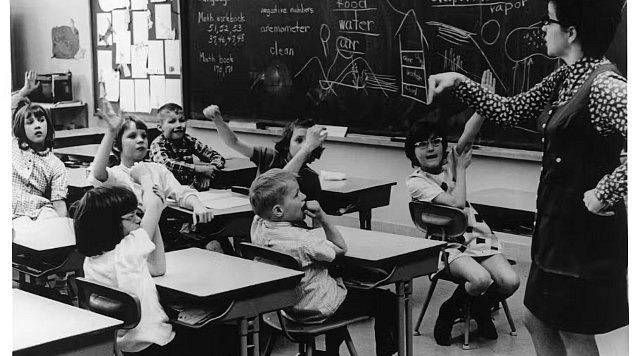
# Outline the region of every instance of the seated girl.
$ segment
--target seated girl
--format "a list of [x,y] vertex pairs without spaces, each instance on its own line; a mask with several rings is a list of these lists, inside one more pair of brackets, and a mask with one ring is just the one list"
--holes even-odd
[[319,200],[321,193],[321,188],[318,173],[307,165],[320,157],[324,149],[322,146],[327,137],[324,126],[316,125],[312,119],[298,119],[290,123],[285,127],[280,140],[276,144],[274,148],[259,146],[253,146],[240,140],[224,121],[217,105],[210,105],[202,111],[206,117],[213,120],[221,138],[226,145],[250,159],[258,168],[258,175],[272,168],[279,168],[294,173],[298,173],[298,180],[301,192],[305,194],[307,200]]
[[[472,301],[471,312],[478,325],[478,335],[488,339],[496,339],[498,335],[490,315],[492,307],[515,292],[521,281],[501,252],[501,247],[496,237],[466,200],[466,169],[470,164],[472,152],[472,143],[484,120],[478,114],[474,114],[466,124],[464,131],[456,145],[449,150],[446,135],[434,124],[427,122],[418,122],[411,128],[405,142],[406,155],[411,161],[414,171],[405,181],[412,199],[416,201],[424,201],[463,209],[468,218],[468,228],[466,233],[459,238],[449,241],[446,249],[448,266],[440,259],[439,269],[449,268],[452,275],[464,280],[451,297],[441,305],[434,329],[434,338],[439,345],[450,345],[452,327],[454,320],[461,316],[461,309],[465,303]],[[483,77],[490,78],[490,74],[486,72]]]

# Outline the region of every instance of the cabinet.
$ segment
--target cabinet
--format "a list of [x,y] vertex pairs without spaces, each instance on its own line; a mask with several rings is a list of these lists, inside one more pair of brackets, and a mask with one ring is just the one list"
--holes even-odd
[[76,129],[88,127],[88,108],[86,103],[78,101],[79,102],[61,102],[53,104],[49,103],[36,103],[42,106],[47,112],[53,123],[56,131],[61,130]]

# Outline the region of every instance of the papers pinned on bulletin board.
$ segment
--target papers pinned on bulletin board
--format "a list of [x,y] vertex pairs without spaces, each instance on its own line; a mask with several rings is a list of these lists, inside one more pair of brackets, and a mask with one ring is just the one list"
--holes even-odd
[[321,125],[325,127],[328,134],[328,137],[345,137],[348,129],[348,127],[344,126],[325,125]]

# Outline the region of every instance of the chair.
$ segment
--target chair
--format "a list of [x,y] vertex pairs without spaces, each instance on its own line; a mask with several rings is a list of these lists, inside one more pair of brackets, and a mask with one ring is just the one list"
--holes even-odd
[[140,320],[141,316],[140,302],[137,296],[121,290],[92,281],[82,277],[76,277],[76,282],[78,290],[78,298],[80,307],[100,314],[120,320],[124,322],[122,329],[131,329],[137,326]]
[[[369,316],[359,316],[337,320],[329,319],[320,324],[304,324],[293,322],[284,317],[282,311],[278,311],[265,314],[262,318],[267,325],[278,332],[282,333],[285,337],[294,342],[299,344],[299,355],[311,356],[315,354],[316,349],[315,344],[315,338],[320,335],[332,330],[339,329],[344,333],[344,340],[351,356],[358,355],[347,328],[348,325],[369,319]],[[292,255],[269,248],[246,242],[240,242],[240,250],[245,258],[256,260],[261,262],[268,263],[295,270],[302,271],[301,265]],[[273,333],[268,341],[263,354],[266,356],[270,355],[275,341],[276,335]]]
[[[465,233],[468,224],[466,215],[461,209],[424,202],[413,201],[409,203],[409,209],[412,220],[418,229],[425,232],[425,238],[432,238],[444,240],[461,236]],[[464,283],[463,280],[452,275],[448,267],[443,270],[429,277],[431,284],[415,326],[414,331],[414,335],[420,335],[419,329],[439,279],[446,280],[458,284]],[[469,341],[470,309],[470,304],[466,304],[464,312],[465,329],[463,349],[470,349]],[[504,299],[501,303],[509,323],[511,330],[511,335],[516,336],[516,329],[506,301]],[[441,258],[443,258],[446,266],[448,266],[447,255],[442,252]],[[517,263],[509,260],[511,266]]]

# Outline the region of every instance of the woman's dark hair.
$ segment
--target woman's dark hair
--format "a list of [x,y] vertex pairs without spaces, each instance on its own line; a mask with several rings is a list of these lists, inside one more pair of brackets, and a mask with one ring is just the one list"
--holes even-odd
[[77,247],[79,252],[86,256],[95,256],[111,250],[123,239],[123,231],[120,217],[136,210],[138,203],[136,196],[128,187],[113,185],[97,187],[87,191],[83,197],[72,206],[70,210],[74,212],[73,216]]
[[593,58],[600,58],[604,56],[616,33],[617,27],[621,20],[622,14],[623,0],[548,0],[554,5],[556,13],[558,19],[564,27],[575,27],[585,56]]
[[[307,129],[315,125],[314,119],[306,118],[299,118],[289,123],[285,126],[280,139],[275,145],[275,149],[284,157],[288,156],[289,151],[290,143],[293,133],[296,128],[303,128]],[[324,148],[321,146],[312,151],[311,155],[306,161],[306,163],[310,163],[315,160],[320,158]]]
[[407,135],[405,142],[405,153],[407,157],[411,161],[412,167],[419,167],[420,164],[415,154],[415,143],[428,140],[432,137],[442,137],[442,145],[443,159],[445,159],[448,153],[447,149],[448,145],[447,136],[440,127],[429,121],[418,121],[412,126]]
[[120,162],[121,151],[122,147],[122,137],[125,131],[130,128],[133,123],[137,130],[141,130],[148,131],[147,126],[141,119],[131,115],[127,115],[123,117],[123,123],[121,127],[117,133],[113,146],[112,151]]
[[12,128],[13,134],[18,140],[19,146],[22,148],[26,148],[31,146],[31,142],[27,139],[24,126],[27,119],[31,116],[35,118],[44,117],[47,125],[47,133],[43,145],[45,149],[54,147],[54,139],[55,133],[54,124],[44,108],[40,105],[34,104],[27,99],[23,99],[18,102],[17,106],[13,112],[12,119]]

